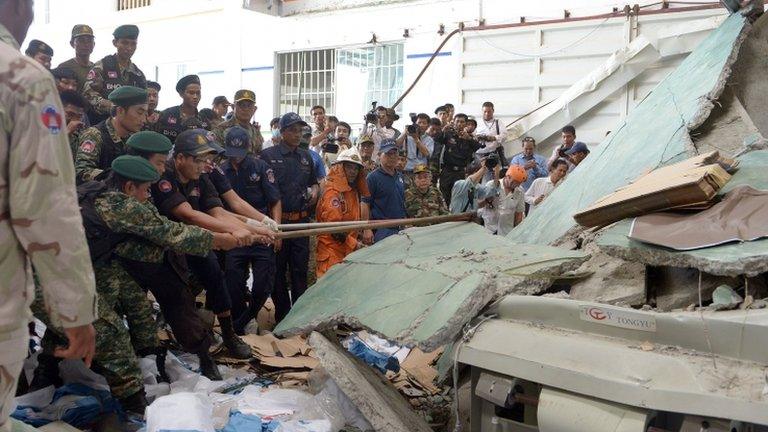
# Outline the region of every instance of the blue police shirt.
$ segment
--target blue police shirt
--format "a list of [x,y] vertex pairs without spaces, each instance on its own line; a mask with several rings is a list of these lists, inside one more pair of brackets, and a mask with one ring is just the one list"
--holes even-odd
[[280,193],[278,188],[273,170],[262,160],[249,155],[240,163],[239,169],[235,169],[234,165],[227,161],[221,165],[221,169],[236,193],[252,206],[262,213],[268,215],[270,206],[280,200]]
[[[405,183],[402,174],[396,171],[394,175],[387,174],[380,166],[367,176],[367,182],[370,193],[369,197],[363,197],[363,202],[368,203],[371,207],[371,220],[394,219],[407,218],[404,193],[405,189]],[[399,231],[397,228],[376,230],[374,240],[378,241]]]
[[318,182],[323,179],[327,176],[325,165],[321,155],[312,149],[308,149],[309,152],[313,160],[315,171],[317,178]]
[[318,183],[314,163],[309,151],[298,147],[292,150],[283,142],[278,145],[262,150],[260,157],[272,168],[278,187],[282,203],[282,209],[284,213],[293,213],[308,210],[305,195],[307,189]]

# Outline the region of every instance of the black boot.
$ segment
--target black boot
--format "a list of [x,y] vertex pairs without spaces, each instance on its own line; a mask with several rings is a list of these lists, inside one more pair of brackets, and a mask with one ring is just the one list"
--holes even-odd
[[233,327],[231,317],[218,317],[222,333],[223,342],[231,355],[236,358],[241,359],[248,359],[252,357],[251,347],[240,339],[235,333]]
[[48,354],[40,353],[38,356],[38,366],[35,368],[33,377],[29,387],[29,391],[35,391],[52,385],[56,387],[63,385],[63,382],[59,375],[59,365],[61,359]]
[[148,401],[147,401],[145,392],[143,389],[125,398],[121,398],[119,401],[123,409],[128,412],[138,414],[143,416],[146,408],[148,405]]
[[211,357],[207,349],[197,353],[199,359],[200,367],[200,371],[202,375],[208,378],[213,381],[219,381],[223,379],[219,372],[217,366]]

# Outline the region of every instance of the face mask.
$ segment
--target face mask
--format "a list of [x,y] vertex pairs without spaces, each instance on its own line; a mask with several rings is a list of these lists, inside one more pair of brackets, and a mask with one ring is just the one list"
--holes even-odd
[[272,129],[274,130],[271,130],[271,134],[273,138],[277,138],[280,137],[280,130],[276,129]]

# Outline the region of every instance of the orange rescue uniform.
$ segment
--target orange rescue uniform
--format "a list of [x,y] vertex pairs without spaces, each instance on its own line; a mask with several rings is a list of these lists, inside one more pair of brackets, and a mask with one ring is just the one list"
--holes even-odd
[[[353,187],[348,183],[342,163],[336,163],[331,167],[328,175],[325,180],[325,189],[318,203],[316,211],[316,222],[360,221],[360,196],[369,196],[369,192],[365,178],[365,170],[361,169]],[[357,248],[357,242],[358,233],[354,231],[347,234],[344,242],[339,242],[330,235],[318,235],[316,260],[317,264],[316,274],[319,279],[330,267],[342,261],[346,256]]]

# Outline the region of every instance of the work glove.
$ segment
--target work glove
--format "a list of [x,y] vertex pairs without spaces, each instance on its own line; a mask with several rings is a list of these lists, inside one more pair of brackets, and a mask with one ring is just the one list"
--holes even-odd
[[264,225],[275,232],[279,232],[278,224],[272,219],[265,215],[261,222]]

